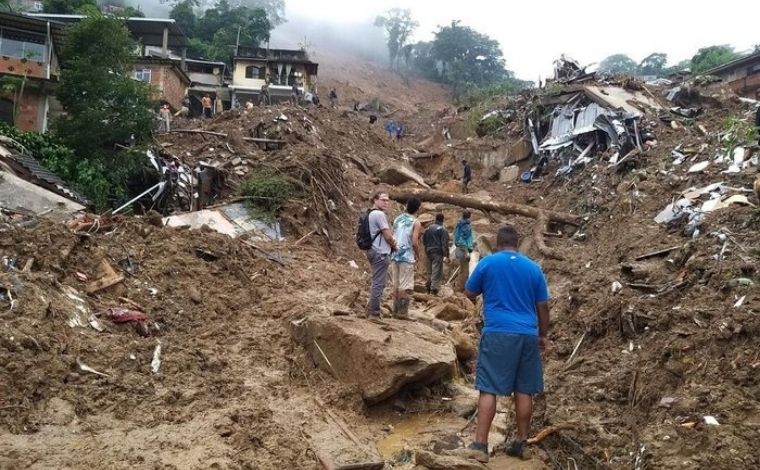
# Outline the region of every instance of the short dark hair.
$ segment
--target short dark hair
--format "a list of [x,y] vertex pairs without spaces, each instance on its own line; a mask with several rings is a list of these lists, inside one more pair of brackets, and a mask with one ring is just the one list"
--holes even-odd
[[497,247],[512,247],[517,248],[519,241],[519,235],[516,228],[513,225],[507,224],[502,226],[498,229],[496,241],[497,243]]
[[468,163],[467,160],[463,159],[462,162],[462,164],[467,164]]
[[439,223],[443,223],[444,219],[444,214],[442,213],[437,213],[435,217],[435,222],[441,224]]
[[471,212],[468,210],[463,210],[462,214],[462,218],[465,219],[470,219],[471,215]]
[[383,190],[379,190],[381,191],[376,191],[373,195],[371,199],[371,200],[374,204],[374,201],[378,200],[383,194],[388,194],[388,192]]
[[415,197],[411,197],[413,198],[408,199],[406,203],[406,211],[411,214],[412,214],[416,213],[419,209],[421,205],[421,200]]

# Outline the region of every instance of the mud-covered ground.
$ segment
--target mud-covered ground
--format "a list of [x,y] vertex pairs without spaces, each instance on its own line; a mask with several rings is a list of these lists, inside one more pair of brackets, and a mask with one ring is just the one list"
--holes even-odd
[[[291,121],[279,130],[290,144],[281,151],[266,152],[235,137],[169,136],[162,139],[172,153],[192,159],[244,157],[251,169],[264,164],[295,172],[293,162],[341,162],[334,213],[304,195],[285,209],[286,241],[280,244],[257,242],[256,248],[213,232],[156,227],[146,218],[122,217],[107,219],[91,233],[75,233],[64,225],[43,221],[26,229],[6,219],[1,228],[0,255],[15,258],[0,278],[0,468],[320,468],[318,454],[328,451],[336,455],[377,449],[391,468],[413,468],[412,451],[468,442],[473,424],[453,411],[448,398],[465,396],[473,368],[472,360],[460,360],[454,381],[405,392],[377,406],[367,407],[352,379],[337,380],[291,339],[291,322],[307,317],[360,312],[366,299],[367,265],[352,239],[356,213],[378,181],[373,171],[406,150],[367,125],[365,115],[333,110],[284,110]],[[515,202],[576,214],[583,221],[579,228],[553,226],[562,236],[546,236],[546,243],[563,255],[564,260],[542,259],[528,236],[522,249],[542,263],[551,285],[553,319],[550,349],[546,356],[546,394],[539,400],[533,431],[556,425],[562,429],[545,440],[524,468],[566,468],[571,457],[583,468],[754,468],[760,465],[755,448],[760,432],[758,369],[760,218],[757,208],[738,204],[706,215],[696,239],[683,235],[683,225],[657,225],[653,218],[685,189],[722,181],[732,187],[751,188],[758,167],[726,175],[717,164],[698,174],[672,164],[671,150],[677,145],[705,147],[694,161],[710,158],[724,145],[718,136],[728,115],[742,116],[746,106],[728,98],[710,106],[698,120],[709,133],[657,124],[658,145],[623,168],[610,168],[601,160],[558,180],[551,176],[533,184],[492,182],[475,164],[474,197]],[[417,163],[417,169],[440,188],[456,191],[457,152],[445,150],[436,160]],[[491,235],[502,221],[514,222],[526,236],[534,231],[532,219],[475,213],[474,225],[479,234]],[[205,122],[206,129],[246,136],[260,115]],[[145,328],[111,322],[106,313],[115,306],[145,313]],[[114,286],[86,295],[87,284],[103,276],[103,260],[126,279]],[[508,437],[512,422],[508,398],[499,405],[498,438]],[[477,338],[477,317],[448,324],[474,342]],[[452,229],[460,210],[446,205],[424,204],[426,216],[442,209]],[[413,308],[419,314],[438,302],[422,296]],[[516,468],[504,456],[489,468]],[[639,256],[674,246],[674,250],[637,261]],[[160,365],[155,373],[152,364],[160,344]],[[705,416],[712,416],[720,425],[705,425]],[[389,320],[392,328],[404,328],[403,322]],[[456,295],[447,303],[467,302]],[[91,316],[103,332],[89,325]],[[613,293],[614,281],[623,288]]]

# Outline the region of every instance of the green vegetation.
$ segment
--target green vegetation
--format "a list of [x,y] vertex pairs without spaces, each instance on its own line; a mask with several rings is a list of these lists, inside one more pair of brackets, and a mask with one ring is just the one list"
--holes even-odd
[[256,172],[246,181],[241,185],[240,194],[247,199],[247,204],[253,216],[256,217],[271,220],[275,218],[289,197],[293,195],[294,191],[293,187],[286,177],[279,175],[268,169],[263,169]]
[[274,26],[284,21],[283,14],[284,5],[282,0],[239,0],[235,1],[218,0],[213,7],[203,8],[208,2],[201,4],[201,0],[183,0],[176,3],[170,13],[190,39],[191,46],[188,52],[192,57],[201,57],[228,62],[234,51],[236,44],[255,47],[268,40],[270,33]]
[[142,178],[141,172],[145,164],[144,154],[136,150],[118,151],[123,147],[149,141],[153,121],[151,93],[147,85],[132,78],[135,45],[122,19],[95,14],[68,28],[62,56],[66,58],[62,65],[61,81],[56,93],[67,114],[53,123],[53,132],[57,139],[74,153],[58,153],[53,157],[42,158],[44,164],[90,198],[96,208],[101,210],[124,201],[130,195],[128,188],[132,180],[139,182]]

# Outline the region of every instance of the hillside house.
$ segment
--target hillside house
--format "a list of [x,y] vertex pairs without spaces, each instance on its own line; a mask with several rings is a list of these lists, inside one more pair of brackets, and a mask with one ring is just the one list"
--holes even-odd
[[148,56],[139,58],[136,62],[134,68],[135,68],[133,77],[138,80],[151,84],[152,96],[153,99],[168,103],[174,111],[179,110],[182,104],[182,100],[186,94],[191,81],[187,74],[181,69],[177,62],[167,58],[152,57]]
[[746,96],[756,98],[760,92],[760,51],[755,53],[739,58],[705,72],[706,75],[714,75],[719,77],[731,87],[737,94]]
[[[46,131],[48,126],[48,114],[53,93],[60,74],[58,55],[62,43],[63,25],[47,20],[9,13],[0,13],[0,120],[26,131]],[[20,85],[23,81],[23,91]]]
[[290,95],[292,86],[296,84],[301,92],[316,90],[318,64],[309,60],[307,53],[303,50],[276,49],[244,47],[240,46],[233,58],[233,76],[231,88],[233,102],[236,98],[242,102],[250,98],[257,102],[262,87],[265,83],[269,83],[269,92],[272,102],[287,100]]

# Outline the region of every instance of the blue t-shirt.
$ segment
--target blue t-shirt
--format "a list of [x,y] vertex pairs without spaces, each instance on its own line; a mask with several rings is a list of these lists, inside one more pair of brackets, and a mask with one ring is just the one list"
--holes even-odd
[[517,252],[509,251],[500,251],[484,258],[479,262],[466,283],[466,290],[478,294],[482,293],[484,297],[484,325],[483,332],[503,332],[538,336],[538,323],[536,303],[548,301],[549,297],[546,279],[539,265],[529,258]]

